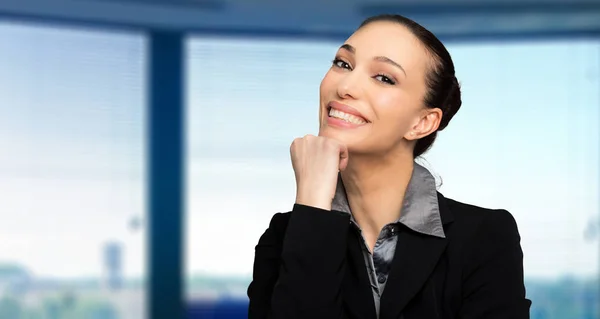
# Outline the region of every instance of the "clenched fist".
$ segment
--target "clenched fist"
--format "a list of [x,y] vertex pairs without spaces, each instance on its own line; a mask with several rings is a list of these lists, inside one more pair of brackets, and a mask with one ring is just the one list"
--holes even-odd
[[338,172],[346,168],[348,161],[348,151],[345,145],[330,138],[310,135],[307,135],[302,138],[298,138],[294,140],[290,148],[292,164],[295,174],[297,188],[296,203],[303,205],[315,207],[327,210],[331,209],[332,200],[335,194],[337,183]]

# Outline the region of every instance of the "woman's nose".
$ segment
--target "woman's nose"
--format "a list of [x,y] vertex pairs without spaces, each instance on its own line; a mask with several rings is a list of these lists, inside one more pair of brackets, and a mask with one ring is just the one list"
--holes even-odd
[[346,99],[355,99],[359,98],[361,90],[361,86],[359,77],[357,75],[356,71],[347,72],[338,84],[337,91],[339,97]]

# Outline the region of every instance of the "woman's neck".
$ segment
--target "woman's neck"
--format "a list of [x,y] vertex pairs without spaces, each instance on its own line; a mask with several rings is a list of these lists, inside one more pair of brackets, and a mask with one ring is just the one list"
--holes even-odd
[[394,156],[394,160],[384,161],[377,159],[351,155],[347,168],[341,173],[352,214],[359,225],[371,249],[384,226],[397,220],[400,216],[405,194],[413,172],[414,162],[412,156]]

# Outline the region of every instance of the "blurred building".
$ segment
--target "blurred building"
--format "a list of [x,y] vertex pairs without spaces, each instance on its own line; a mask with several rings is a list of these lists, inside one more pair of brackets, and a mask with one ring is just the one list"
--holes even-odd
[[123,287],[123,256],[122,258],[123,251],[122,244],[118,242],[107,242],[103,248],[103,286],[107,289],[112,291],[119,290]]

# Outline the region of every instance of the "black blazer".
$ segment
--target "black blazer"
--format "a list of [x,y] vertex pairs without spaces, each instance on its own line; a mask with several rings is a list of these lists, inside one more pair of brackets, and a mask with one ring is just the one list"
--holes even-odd
[[[380,319],[522,319],[529,318],[530,301],[526,299],[523,275],[523,257],[517,225],[511,214],[504,210],[489,210],[448,199],[438,193],[440,212],[446,238],[439,238],[418,233],[406,227],[400,229],[397,248],[386,286],[381,298]],[[249,319],[292,319],[296,318],[325,319],[376,319],[376,312],[366,266],[361,250],[359,234],[350,230],[350,214],[294,204],[292,212],[275,214],[266,232],[262,235],[256,248],[252,283],[248,287],[249,305]]]

